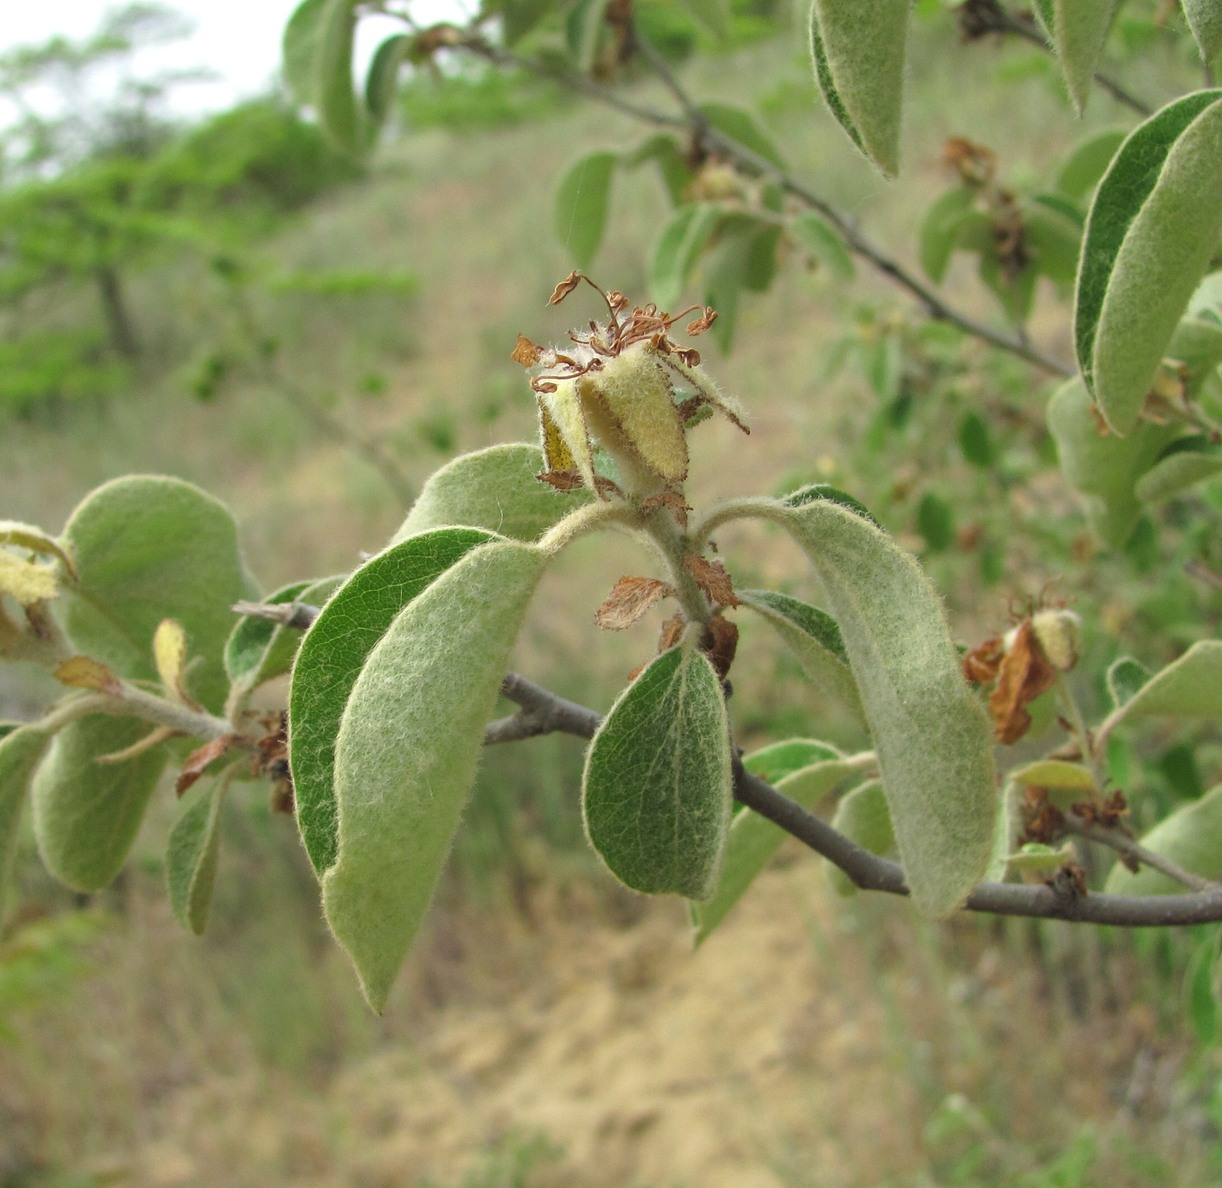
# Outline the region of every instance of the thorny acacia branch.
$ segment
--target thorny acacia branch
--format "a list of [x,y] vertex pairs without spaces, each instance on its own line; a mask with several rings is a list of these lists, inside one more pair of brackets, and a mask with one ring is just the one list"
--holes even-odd
[[661,55],[634,29],[634,47],[673,97],[683,113],[681,118],[622,98],[617,92],[580,74],[497,48],[475,34],[455,45],[497,65],[514,67],[549,79],[645,123],[687,132],[699,148],[715,152],[752,176],[771,178],[793,199],[824,217],[841,234],[850,250],[893,283],[915,297],[930,318],[953,325],[962,332],[1016,356],[1052,374],[1067,377],[1076,373],[1072,366],[1033,347],[1022,335],[1009,335],[958,310],[862,232],[850,217],[798,180],[791,173],[710,125]]

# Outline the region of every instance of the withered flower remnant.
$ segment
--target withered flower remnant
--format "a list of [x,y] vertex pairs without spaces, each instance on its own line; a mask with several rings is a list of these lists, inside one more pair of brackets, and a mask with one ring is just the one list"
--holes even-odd
[[531,386],[536,394],[546,469],[539,478],[564,491],[583,484],[604,499],[616,487],[595,473],[594,450],[600,446],[614,459],[623,485],[622,494],[642,501],[682,484],[688,474],[687,428],[711,409],[721,412],[746,433],[745,417],[737,402],[723,394],[702,369],[698,350],[679,346],[670,336],[675,323],[692,312],[698,314],[685,328],[692,337],[709,329],[717,315],[711,308],[694,306],[673,316],[652,304],[632,307],[623,292],[601,290],[582,273],[573,272],[556,286],[549,303],[557,304],[584,282],[600,293],[607,308],[607,319],[569,332],[571,345],[563,349],[539,347],[520,334],[511,357],[532,372]]

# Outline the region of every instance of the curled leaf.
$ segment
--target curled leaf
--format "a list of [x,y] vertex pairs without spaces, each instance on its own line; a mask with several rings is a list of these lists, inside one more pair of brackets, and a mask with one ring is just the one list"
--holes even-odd
[[595,617],[598,626],[607,630],[623,630],[639,620],[651,607],[664,597],[674,596],[675,591],[671,585],[658,579],[626,576],[618,580],[608,597],[596,612]]

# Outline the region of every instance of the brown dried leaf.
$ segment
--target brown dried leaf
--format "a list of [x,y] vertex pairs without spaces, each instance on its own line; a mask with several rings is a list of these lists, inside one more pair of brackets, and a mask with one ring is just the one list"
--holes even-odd
[[1017,627],[1015,638],[1000,665],[997,684],[989,698],[988,707],[994,722],[996,736],[1002,744],[1011,745],[1023,736],[1031,726],[1031,718],[1025,706],[1053,686],[1057,674],[1036,639],[1029,619]]
[[113,695],[120,693],[122,689],[121,679],[105,665],[91,657],[79,655],[62,661],[53,672],[54,677],[63,684]]
[[1004,645],[1002,637],[999,635],[990,637],[966,653],[963,658],[963,667],[965,678],[970,682],[976,684],[988,684],[996,678],[1001,662],[1004,657]]
[[519,332],[513,351],[511,353],[511,359],[526,368],[533,366],[538,363],[543,350]]
[[549,470],[543,472],[536,476],[538,480],[552,486],[557,490],[563,492],[569,492],[583,487],[583,481],[580,475],[574,470],[563,471]]
[[595,620],[599,627],[608,630],[623,630],[635,623],[658,601],[675,593],[671,585],[658,579],[626,576],[617,581],[608,597],[595,613]]
[[710,561],[694,553],[686,553],[683,558],[684,567],[691,573],[700,589],[707,594],[715,607],[737,607],[739,602],[733,591],[731,579],[721,561]]
[[717,613],[710,619],[701,641],[701,650],[706,653],[719,677],[724,680],[727,675],[735,657],[739,633],[736,624]]
[[561,301],[579,285],[582,279],[582,274],[574,270],[565,279],[558,283],[549,299],[548,305],[555,305]]
[[241,736],[233,733],[228,733],[210,741],[190,754],[185,761],[181,772],[175,784],[176,793],[180,797],[202,776],[206,768],[214,761],[225,754]]
[[675,646],[681,641],[687,622],[682,612],[678,612],[662,624],[658,646],[659,654]]

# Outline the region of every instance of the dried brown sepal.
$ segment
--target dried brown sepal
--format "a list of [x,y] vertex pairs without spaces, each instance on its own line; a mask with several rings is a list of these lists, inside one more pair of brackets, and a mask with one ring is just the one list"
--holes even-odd
[[1085,873],[1082,867],[1076,862],[1068,862],[1046,879],[1045,883],[1058,897],[1067,900],[1074,900],[1087,897],[1088,891]]
[[551,486],[561,492],[569,492],[583,487],[583,481],[578,471],[562,471],[548,470],[536,476],[538,480]]
[[596,492],[600,498],[605,500],[613,498],[625,499],[624,491],[612,480],[600,475],[595,475],[594,482]]
[[701,361],[701,356],[698,350],[694,348],[684,348],[675,352],[680,360],[688,367],[696,367],[700,365]]
[[176,794],[180,797],[199,779],[210,764],[228,752],[231,748],[242,736],[232,733],[228,733],[210,741],[190,754],[184,762],[182,769],[175,783]]
[[965,184],[974,187],[979,187],[989,184],[996,172],[996,154],[985,146],[963,137],[951,137],[945,143],[942,154],[944,163],[957,171]]
[[1030,619],[1018,625],[1014,639],[1000,664],[997,683],[987,703],[994,723],[996,738],[1005,745],[1011,745],[1024,736],[1031,724],[1031,718],[1026,708],[1034,699],[1051,688],[1058,673],[1044,653],[1033,631]]
[[720,679],[726,678],[735,658],[739,634],[736,624],[717,613],[709,621],[700,641],[700,648],[708,657]]
[[1087,824],[1096,824],[1108,828],[1118,828],[1127,835],[1131,835],[1122,818],[1128,817],[1130,811],[1122,790],[1116,788],[1110,796],[1096,801],[1087,801],[1073,804],[1072,808]]
[[662,653],[679,644],[687,625],[687,620],[681,612],[677,612],[662,624],[658,644],[658,654]]
[[607,630],[623,630],[634,624],[654,605],[663,598],[675,595],[675,590],[669,583],[652,578],[625,576],[618,579],[607,598],[595,613],[595,621],[600,628]]
[[579,271],[571,271],[566,278],[557,284],[548,302],[549,306],[558,304],[579,286],[584,276]]
[[963,669],[965,677],[971,683],[980,685],[987,684],[995,679],[1004,655],[1004,644],[1001,635],[996,635],[989,638],[967,652],[963,658]]
[[1060,838],[1065,833],[1065,821],[1063,813],[1049,801],[1047,789],[1038,787],[1028,787],[1025,792],[1024,819],[1024,831],[1020,841],[1051,844]]
[[78,655],[62,661],[53,671],[53,675],[60,683],[73,687],[83,688],[110,695],[119,695],[122,691],[122,683],[119,677],[103,663],[88,656]]
[[534,343],[523,334],[519,333],[513,350],[511,354],[511,359],[526,368],[536,365],[540,360],[543,354],[543,349]]
[[710,561],[697,554],[688,552],[683,558],[684,567],[690,572],[701,590],[707,595],[715,607],[735,607],[740,604],[734,592],[730,577],[721,561]]
[[685,528],[687,521],[687,515],[693,508],[686,502],[680,491],[669,488],[643,499],[640,505],[640,511],[646,515],[663,507],[668,508],[674,515],[678,523]]

